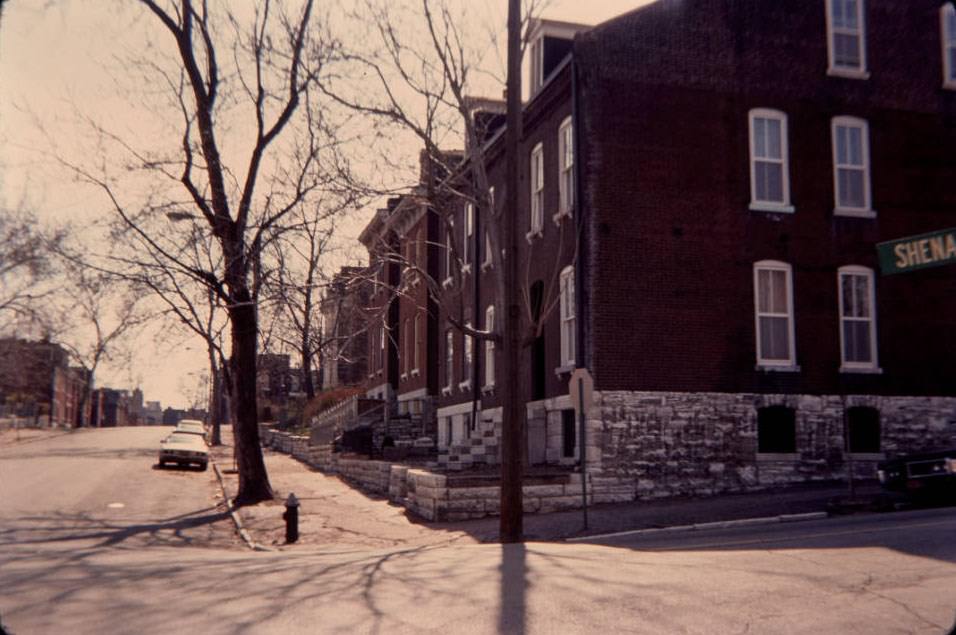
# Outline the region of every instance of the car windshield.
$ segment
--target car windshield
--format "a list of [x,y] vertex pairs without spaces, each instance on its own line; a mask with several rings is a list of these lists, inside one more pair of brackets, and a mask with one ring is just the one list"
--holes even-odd
[[193,437],[191,435],[179,433],[175,433],[168,436],[165,440],[165,442],[169,443],[190,444],[195,442]]

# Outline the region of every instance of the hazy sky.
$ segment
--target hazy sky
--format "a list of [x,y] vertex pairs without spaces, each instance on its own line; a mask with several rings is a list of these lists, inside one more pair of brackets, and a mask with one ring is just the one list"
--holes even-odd
[[[123,73],[122,51],[148,44],[151,38],[169,37],[153,28],[152,20],[145,20],[134,0],[17,0],[4,3],[0,33],[0,202],[12,205],[23,199],[45,218],[93,220],[103,213],[105,203],[99,191],[74,183],[51,159],[56,153],[84,154],[84,138],[76,130],[76,111],[94,114],[130,112],[128,96],[116,93],[116,78]],[[137,352],[132,368],[105,367],[99,375],[98,384],[121,388],[143,387],[147,400],[161,400],[164,406],[184,407],[189,399],[184,391],[194,392],[195,377],[207,367],[201,341],[157,347],[155,332],[143,336],[135,348]],[[596,24],[653,0],[554,0],[544,14],[546,18]],[[126,135],[141,135],[150,125],[141,117],[109,117]],[[500,16],[504,31],[505,0],[489,0],[485,7],[489,16]],[[460,0],[473,6],[482,0]],[[246,0],[234,0],[240,10]]]

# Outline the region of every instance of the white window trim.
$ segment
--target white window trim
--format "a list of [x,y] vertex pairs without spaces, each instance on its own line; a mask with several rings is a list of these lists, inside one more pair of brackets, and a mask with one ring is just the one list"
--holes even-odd
[[[790,371],[798,371],[800,367],[796,363],[793,287],[792,267],[787,263],[771,260],[762,260],[753,264],[753,287],[755,330],[755,344],[757,363],[757,368],[763,370]],[[787,281],[788,321],[788,348],[790,356],[787,360],[763,359],[760,348],[760,318],[762,314],[759,309],[759,274],[761,270],[785,271]]]
[[416,376],[419,374],[420,366],[420,331],[421,313],[416,313],[413,322],[413,361],[414,363],[411,372],[412,376]]
[[950,48],[956,49],[956,32],[949,33],[947,27],[949,14],[956,15],[956,9],[947,1],[940,9],[940,28],[942,59],[943,81],[942,85],[944,89],[956,90],[956,69],[952,68],[949,53]]
[[471,240],[474,230],[474,204],[470,202],[465,203],[463,223],[463,241],[462,250],[463,272],[470,272],[471,268]]
[[484,252],[485,250],[483,261],[481,267],[482,271],[483,271],[493,268],[492,247],[490,239],[490,235],[487,228],[485,228],[484,233],[485,240],[484,241]]
[[[474,372],[475,354],[474,345],[474,338],[463,332],[462,335],[462,350],[461,354],[462,366],[462,380],[459,384],[459,388],[463,390],[471,387],[471,382]],[[465,328],[472,328],[472,323],[469,321],[465,323]]]
[[[848,116],[839,116],[833,118],[831,122],[831,140],[834,207],[833,215],[867,218],[876,218],[876,211],[872,209],[872,194],[871,185],[872,179],[870,155],[869,127],[867,121],[860,118]],[[864,206],[860,208],[841,206],[839,202],[839,172],[837,138],[837,130],[838,126],[857,127],[862,128],[861,141],[862,141],[863,179]]]
[[[569,265],[562,270],[559,277],[560,349],[560,358],[563,366],[573,366],[575,362],[575,355],[571,355],[572,344],[574,340],[576,327],[576,305],[569,307],[566,296],[568,280],[572,286],[571,291],[571,297],[574,297],[574,267]],[[575,326],[570,333],[565,331],[569,322]]]
[[[561,219],[572,215],[574,204],[573,196],[574,176],[574,145],[572,119],[569,115],[561,123],[558,130],[558,142],[559,164],[558,178],[559,188],[559,201],[558,210],[551,218],[558,225]],[[565,174],[570,172],[571,186],[569,193],[566,184]],[[569,134],[571,138],[571,153],[569,157],[566,140]],[[566,158],[570,158],[570,163],[565,165]]]
[[445,330],[445,385],[442,390],[442,394],[451,394],[454,383],[454,336],[453,332],[450,328]]
[[[751,109],[748,116],[749,156],[751,201],[749,206],[749,210],[784,213],[793,213],[795,209],[791,202],[789,167],[789,152],[787,115],[781,111],[762,108]],[[755,155],[755,146],[754,123],[756,118],[767,119],[773,119],[780,122],[781,132],[781,149],[782,179],[783,202],[779,203],[771,201],[758,201],[756,193],[756,163],[758,159]],[[758,160],[770,162],[773,161],[762,158]]]
[[530,174],[529,182],[531,199],[529,208],[530,212],[530,227],[526,237],[530,241],[531,237],[543,235],[544,217],[544,166],[543,143],[539,143],[532,149],[529,162]]
[[[839,369],[841,373],[882,373],[878,361],[875,289],[875,277],[872,269],[856,265],[849,265],[838,268],[837,275],[839,340],[841,365]],[[843,301],[843,275],[850,275],[865,276],[867,280],[867,288],[870,316],[868,320],[870,328],[870,348],[873,358],[868,362],[850,362],[845,359],[844,332],[843,324],[845,319]],[[853,321],[862,321],[857,317]]]
[[531,66],[530,73],[530,77],[531,95],[534,96],[542,87],[544,83],[543,59],[544,37],[538,37],[532,43],[530,49],[530,62]]
[[867,69],[867,41],[865,15],[865,0],[858,0],[857,8],[858,16],[860,51],[860,67],[856,69],[834,66],[834,36],[835,32],[832,19],[833,13],[833,0],[826,0],[826,20],[827,34],[828,66],[827,75],[852,79],[867,79],[871,76]]
[[454,224],[453,219],[449,219],[449,225],[445,230],[445,270],[446,276],[441,285],[445,288],[450,287],[453,283],[453,275],[452,268],[454,263],[453,246],[453,238]]

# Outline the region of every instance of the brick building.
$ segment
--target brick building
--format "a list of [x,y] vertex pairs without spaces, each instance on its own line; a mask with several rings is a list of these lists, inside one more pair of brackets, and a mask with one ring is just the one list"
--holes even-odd
[[[383,319],[370,351],[371,396],[433,402],[440,463],[455,467],[496,460],[500,413],[495,386],[513,381],[527,406],[528,463],[575,463],[581,453],[567,395],[567,377],[576,364],[589,367],[595,379],[596,403],[588,418],[588,465],[607,500],[744,490],[797,481],[840,478],[852,458],[860,474],[872,475],[875,461],[888,454],[956,444],[956,346],[949,323],[956,282],[945,267],[893,277],[879,276],[876,243],[956,225],[956,19],[950,6],[935,0],[662,0],[590,29],[542,20],[531,33],[529,96],[523,108],[519,223],[528,230],[517,257],[528,313],[545,317],[522,352],[519,377],[497,377],[494,346],[479,348],[453,324],[456,320],[485,328],[500,308],[477,207],[463,200],[422,203],[420,193],[397,199],[375,217],[362,237],[381,273],[381,291],[371,297]],[[483,141],[492,200],[504,183],[500,126]],[[417,254],[418,231],[426,232],[426,264],[441,291],[415,291],[408,253]],[[412,289],[393,301],[386,289]],[[424,309],[424,333],[413,325]]]
[[332,279],[323,297],[320,305],[323,321],[321,360],[321,388],[327,389],[343,386],[356,386],[364,383],[368,372],[368,337],[365,309],[368,304],[369,287],[365,279],[366,269],[362,267],[347,267],[342,268]]
[[[69,355],[63,347],[48,340],[34,341],[9,337],[0,339],[0,407],[5,416],[27,417],[55,425],[72,426],[80,424],[80,411],[89,376],[81,369],[69,366]],[[87,403],[86,410],[88,416],[90,407]]]

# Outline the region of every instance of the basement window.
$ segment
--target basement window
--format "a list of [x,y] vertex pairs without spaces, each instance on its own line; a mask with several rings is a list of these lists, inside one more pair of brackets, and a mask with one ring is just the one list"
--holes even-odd
[[758,454],[796,454],[796,446],[795,409],[784,406],[770,406],[758,409],[757,433],[758,437]]
[[849,453],[858,454],[877,454],[881,452],[880,445],[881,432],[879,411],[875,408],[862,406],[848,408],[846,418],[846,424],[848,428],[846,441]]

